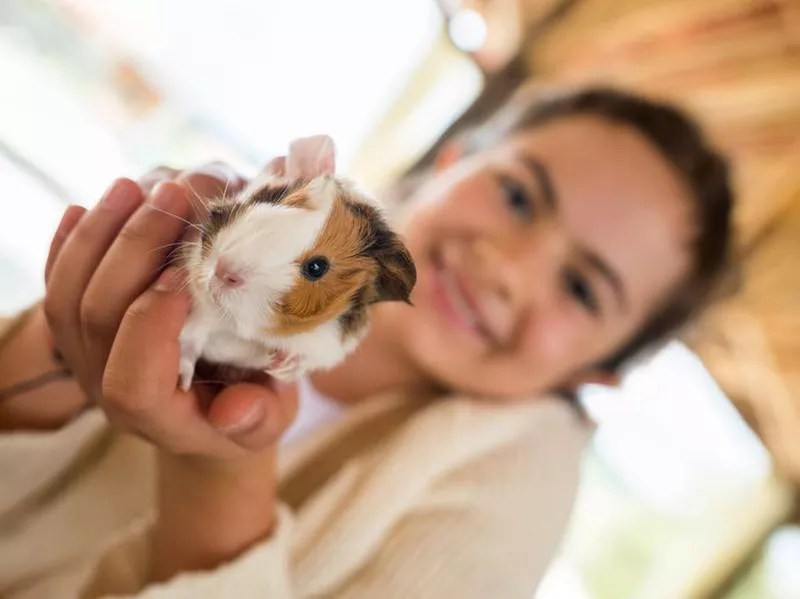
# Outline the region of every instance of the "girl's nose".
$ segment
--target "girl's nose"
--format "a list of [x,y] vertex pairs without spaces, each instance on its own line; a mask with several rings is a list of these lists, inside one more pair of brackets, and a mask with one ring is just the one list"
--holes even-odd
[[489,239],[478,239],[473,245],[474,256],[483,281],[488,286],[490,291],[506,302],[511,302],[519,295],[520,283],[520,274],[507,249]]
[[543,226],[536,231],[532,231],[523,237],[491,240],[486,239],[475,242],[474,250],[486,280],[498,296],[515,306],[520,307],[532,301],[542,300],[557,287],[553,284],[565,259],[568,248],[565,237],[555,227]]

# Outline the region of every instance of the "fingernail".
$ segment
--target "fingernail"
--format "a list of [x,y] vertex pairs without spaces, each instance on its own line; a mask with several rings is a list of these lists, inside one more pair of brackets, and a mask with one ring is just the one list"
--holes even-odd
[[154,206],[162,210],[169,210],[176,206],[178,194],[176,192],[175,186],[168,183],[170,182],[162,181],[157,184],[153,191],[152,202]]
[[64,235],[71,231],[86,211],[83,207],[76,205],[70,205],[65,211],[59,224],[56,231],[56,235]]
[[124,208],[130,205],[133,201],[137,199],[136,187],[130,185],[128,181],[124,180],[119,180],[114,182],[101,199],[101,202],[110,206],[117,208]]
[[253,403],[249,410],[240,416],[239,420],[226,426],[217,427],[219,431],[226,435],[241,434],[255,428],[262,420],[264,416],[264,411],[263,402],[258,401]]
[[211,162],[193,170],[189,175],[203,175],[233,183],[240,179],[239,174],[231,167],[224,163],[216,162]]
[[183,274],[181,270],[176,268],[169,268],[162,273],[156,282],[154,287],[156,291],[167,292],[175,291],[181,287],[183,280]]

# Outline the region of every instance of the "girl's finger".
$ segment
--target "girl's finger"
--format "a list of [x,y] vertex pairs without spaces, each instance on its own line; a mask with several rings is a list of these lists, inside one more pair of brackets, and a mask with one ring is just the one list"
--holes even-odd
[[178,178],[182,171],[170,167],[160,166],[149,171],[139,179],[138,183],[144,195],[147,196],[151,194],[154,189],[159,183],[167,181],[172,181]]
[[187,188],[193,209],[192,221],[197,222],[206,216],[209,202],[222,197],[230,197],[242,189],[246,183],[244,178],[233,169],[224,163],[214,162],[181,174],[176,181]]
[[179,270],[168,269],[157,283],[140,296],[131,306],[124,316],[110,353],[103,381],[102,400],[104,409],[111,414],[117,423],[126,424],[170,451],[178,453],[208,453],[216,455],[242,455],[243,450],[218,432],[209,424],[199,406],[193,393],[184,393],[177,389],[180,354],[179,334],[189,313],[190,302],[188,296],[180,291],[185,283]]
[[243,448],[253,451],[258,451],[276,443],[293,422],[297,409],[297,390],[295,385],[284,385],[279,389],[270,381],[253,381],[230,386],[221,391],[212,401],[208,415],[209,422],[218,430]]
[[45,281],[45,285],[49,280],[49,276],[53,265],[61,249],[65,240],[78,222],[86,212],[86,209],[77,205],[69,205],[65,211],[55,233],[51,242],[44,273]]
[[179,336],[189,311],[190,301],[186,294],[180,291],[183,284],[182,274],[178,269],[168,268],[159,278],[156,283],[137,298],[126,310],[110,352],[103,381],[103,396],[111,403],[113,408],[123,413],[149,415],[156,407],[160,400],[171,395],[176,390],[180,355]]
[[80,319],[80,308],[83,295],[90,280],[107,249],[119,231],[130,216],[142,202],[143,197],[137,184],[127,179],[119,179],[112,186],[97,206],[82,216],[62,245],[51,267],[44,304],[45,313],[56,344],[76,371],[82,370],[83,343]]
[[278,156],[267,163],[261,172],[265,174],[281,177],[285,177],[286,157],[284,156]]
[[220,194],[234,186],[241,185],[245,180],[244,176],[229,165],[220,161],[212,161],[201,166],[182,173],[181,178],[183,179],[191,177],[206,177],[209,187],[199,189],[205,193]]
[[144,199],[137,184],[127,179],[119,179],[112,186],[96,206],[82,216],[60,248],[58,257],[53,260],[49,277],[51,296],[57,297],[63,312],[77,313],[79,302],[85,288],[107,249],[130,216],[134,213]]
[[166,258],[179,241],[185,229],[191,210],[186,191],[176,183],[168,182],[161,184],[152,195],[127,221],[97,267],[83,297],[81,308],[81,318],[88,359],[102,372],[115,335],[126,311],[136,298],[146,290],[157,277]]

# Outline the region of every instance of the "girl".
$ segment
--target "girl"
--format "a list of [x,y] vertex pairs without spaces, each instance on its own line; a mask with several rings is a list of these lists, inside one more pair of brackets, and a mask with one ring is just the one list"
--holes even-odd
[[[162,170],[147,181],[118,180],[94,209],[69,208],[54,239],[46,271],[47,297],[8,328],[1,360],[3,387],[50,363],[47,342],[51,335],[75,379],[29,391],[5,404],[5,427],[17,429],[0,446],[7,482],[0,494],[0,593],[7,597],[219,597],[532,598],[568,523],[577,484],[581,453],[593,429],[569,399],[584,382],[613,383],[619,368],[641,351],[665,340],[710,300],[730,256],[732,197],[727,166],[688,117],[674,108],[619,91],[593,88],[544,97],[524,92],[480,129],[444,146],[433,167],[397,204],[399,224],[419,269],[412,307],[390,303],[375,309],[370,333],[359,349],[336,370],[311,376],[296,388],[258,379],[214,390],[198,385],[189,393],[177,392],[178,335],[189,308],[179,273],[170,269],[153,282],[171,244],[181,235],[181,218],[191,218],[191,190],[207,195],[243,183],[237,178]],[[280,172],[281,158],[268,167]]]

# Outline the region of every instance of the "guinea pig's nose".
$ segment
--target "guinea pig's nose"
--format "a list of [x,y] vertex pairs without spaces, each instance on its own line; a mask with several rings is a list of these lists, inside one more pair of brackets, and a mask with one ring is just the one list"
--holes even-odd
[[226,261],[221,258],[217,260],[214,274],[215,278],[225,287],[231,288],[240,286],[244,281],[240,273],[233,269],[231,267]]

